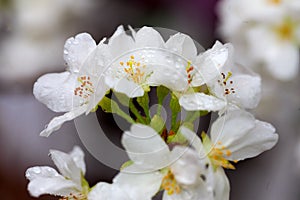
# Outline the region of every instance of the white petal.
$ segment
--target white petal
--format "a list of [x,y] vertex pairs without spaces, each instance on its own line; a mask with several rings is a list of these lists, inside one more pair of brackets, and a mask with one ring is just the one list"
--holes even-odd
[[132,200],[127,194],[123,188],[120,188],[118,185],[105,183],[104,182],[100,182],[95,185],[89,193],[88,196],[88,200]]
[[[125,191],[129,195],[132,200],[141,200],[139,199],[147,200],[151,200],[154,195],[159,191],[161,184],[163,176],[160,172],[144,173],[138,173],[138,169],[134,169],[137,167],[133,165],[130,166],[126,168],[125,167],[126,172],[121,172],[114,178],[113,182]],[[136,171],[137,173],[133,173]],[[131,171],[129,172],[126,171]]]
[[128,97],[133,98],[137,97],[142,96],[144,95],[144,91],[142,87],[142,86],[137,84],[132,81],[125,79],[127,78],[121,78],[116,84],[114,88],[115,91],[117,92],[126,94]]
[[77,77],[73,75],[68,72],[64,72],[62,73],[54,73],[46,74],[40,77],[34,85],[33,91],[34,97],[44,104],[50,109],[55,112],[65,112],[70,111],[74,107],[79,105],[74,101],[73,96],[74,98],[74,93],[75,85]]
[[84,158],[84,153],[80,147],[78,146],[74,146],[72,151],[69,154],[72,158],[77,167],[82,171],[83,175],[85,174],[86,170],[86,168]]
[[72,120],[77,117],[81,115],[86,111],[87,107],[86,105],[83,105],[71,111],[66,113],[63,115],[58,117],[54,117],[47,126],[40,134],[40,136],[48,137],[51,133],[59,129],[62,125],[64,123],[68,121]]
[[230,80],[234,81],[232,86],[236,92],[231,94],[227,95],[227,100],[237,105],[242,108],[248,109],[252,109],[256,107],[257,107],[261,97],[261,78],[258,76],[254,76],[243,74],[239,74],[235,76],[233,76]]
[[61,196],[65,196],[69,195],[72,193],[80,192],[76,189],[76,184],[69,180],[67,180],[63,177],[62,176],[58,176],[58,177],[47,178],[47,177],[40,178],[36,178],[29,183],[28,186],[28,190],[32,197],[38,197],[43,194],[48,194]]
[[134,45],[134,41],[132,37],[126,34],[126,33],[124,30],[123,26],[119,26],[113,35],[110,39],[108,44],[110,48],[111,53],[113,56],[115,58],[133,49]]
[[194,93],[192,94],[186,94],[182,96],[179,100],[179,103],[185,110],[190,111],[200,110],[205,111],[218,111],[222,109],[226,106],[226,101],[223,100],[210,95],[207,95],[203,93]]
[[78,167],[72,157],[72,156],[66,153],[56,150],[49,150],[50,154],[49,154],[54,163],[57,167],[59,171],[65,178],[69,179],[74,182],[78,186],[76,187],[81,188],[81,172],[82,174],[81,168]]
[[187,60],[194,62],[196,58],[197,54],[197,49],[192,39],[187,35],[181,33],[177,33],[177,34],[171,36],[166,43],[166,47],[170,50],[182,56]]
[[76,35],[74,39],[74,37],[69,38],[66,42],[64,48],[64,58],[70,68],[71,73],[75,73],[79,72],[80,68],[82,67],[83,63],[90,53],[96,48],[96,44],[93,38],[87,33],[83,33]]
[[179,130],[181,134],[185,137],[193,148],[197,151],[200,158],[205,160],[207,155],[203,146],[202,142],[197,134],[189,129],[183,126],[181,126]]
[[37,167],[32,167],[26,170],[25,175],[27,179],[31,181],[37,178],[47,178],[56,177],[60,176],[56,170],[50,167],[46,166],[35,166]]
[[168,147],[162,139],[159,134],[150,127],[143,125],[139,124],[135,124],[131,126],[131,130],[124,132],[122,139],[122,143],[126,150],[130,159],[136,164],[147,170],[151,171],[163,168],[169,164],[169,156],[170,152]]
[[136,34],[135,38],[136,48],[150,47],[154,47],[161,48],[164,46],[164,41],[159,32],[158,32],[154,29],[153,28],[144,26],[144,27],[139,30]]
[[277,143],[278,139],[278,134],[275,133],[275,129],[271,124],[257,120],[255,122],[255,127],[250,130],[246,135],[237,142],[234,146],[232,145],[230,149],[232,152],[231,156],[228,157],[228,159],[233,160],[242,160],[248,158],[254,157],[258,155],[267,150],[271,149]]
[[226,62],[231,51],[233,51],[233,47],[229,43],[224,45],[217,41],[212,48],[206,51],[198,56],[196,61],[195,68],[196,72],[193,78],[192,83],[193,86],[199,86],[205,83],[208,83],[215,80],[219,75],[221,70]]
[[215,196],[214,200],[229,200],[230,190],[230,186],[229,181],[223,169],[224,168],[218,167],[216,171],[214,173],[214,192]]
[[[224,146],[229,149],[238,143],[240,138],[243,138],[248,132],[250,130],[255,126],[255,118],[249,113],[245,111],[241,110],[235,110],[237,111],[232,111],[227,113],[223,116],[218,118],[213,124],[211,130],[211,139],[214,145],[215,144],[217,148],[220,145],[220,149],[223,145]],[[217,144],[219,143],[217,142],[221,142],[221,144]]]
[[[197,152],[187,147],[179,146],[175,146],[173,150],[171,152],[172,160],[176,161],[171,165],[171,170],[175,177],[176,181],[180,184],[188,185],[192,185],[196,184],[201,173],[201,164],[199,156]],[[204,163],[203,166],[205,165]]]

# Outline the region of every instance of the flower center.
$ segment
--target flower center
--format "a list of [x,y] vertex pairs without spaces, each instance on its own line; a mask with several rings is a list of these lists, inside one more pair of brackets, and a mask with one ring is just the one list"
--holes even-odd
[[268,0],[268,2],[274,5],[278,5],[283,1],[281,0]]
[[161,187],[166,191],[168,195],[179,194],[181,191],[181,189],[174,176],[172,172],[169,170],[167,174],[165,176],[162,181],[162,183]]
[[93,84],[90,80],[90,77],[88,76],[82,76],[77,79],[78,81],[81,85],[79,87],[75,88],[74,92],[75,96],[77,96],[81,97],[85,99],[89,98],[94,92],[94,89]]
[[232,74],[231,72],[228,72],[227,75],[225,73],[221,73],[222,76],[222,80],[218,80],[219,85],[224,88],[224,95],[227,95],[235,93],[235,89],[232,87],[233,81],[231,80],[229,82],[230,77],[231,79]]
[[294,28],[295,28],[293,23],[290,21],[288,20],[284,22],[279,26],[275,28],[275,31],[280,38],[284,40],[292,40],[294,35]]
[[192,80],[192,77],[191,72],[192,72],[194,68],[195,67],[191,66],[191,62],[189,61],[188,60],[188,64],[186,68],[186,71],[188,75],[188,84],[190,84]]
[[[208,152],[208,157],[209,157],[212,163],[215,167],[222,166],[224,168],[231,169],[235,169],[235,167],[224,157],[227,157],[231,155],[233,153],[224,146],[220,146],[222,147],[213,147],[209,153]],[[219,140],[218,145],[221,145],[221,143]]]
[[126,66],[124,62],[120,62],[121,67],[122,66],[128,77],[128,79],[129,79],[138,84],[143,83],[141,82],[145,79],[144,78],[145,73],[141,71],[145,68],[145,65],[141,65],[141,63],[135,61],[135,57],[132,55],[131,55],[129,60],[126,62]]
[[61,200],[88,200],[86,195],[82,194],[76,194],[76,195],[71,193],[69,196],[58,199]]

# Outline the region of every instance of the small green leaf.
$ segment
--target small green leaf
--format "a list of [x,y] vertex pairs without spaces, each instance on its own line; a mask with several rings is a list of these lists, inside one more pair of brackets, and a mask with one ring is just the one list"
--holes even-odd
[[175,128],[175,127],[177,123],[177,118],[178,114],[181,110],[181,108],[178,100],[176,96],[172,94],[170,102],[170,108],[172,113],[171,118],[171,129],[175,131],[178,131]]
[[156,132],[160,133],[163,129],[165,126],[165,125],[164,121],[162,117],[158,115],[154,115],[154,116],[151,121],[150,124],[150,125]]
[[126,94],[115,92],[112,93],[117,97],[118,101],[122,104],[121,105],[128,107],[129,105],[130,99]]
[[137,97],[137,101],[138,103],[143,109],[146,116],[146,119],[147,123],[150,123],[151,117],[150,119],[149,104],[149,98],[148,93],[145,92],[143,96],[141,97]]

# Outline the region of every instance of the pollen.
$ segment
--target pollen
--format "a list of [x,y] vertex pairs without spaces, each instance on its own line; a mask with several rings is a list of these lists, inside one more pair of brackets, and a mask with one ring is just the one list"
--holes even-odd
[[218,80],[219,85],[224,88],[224,94],[225,96],[230,94],[234,94],[236,92],[234,88],[233,86],[232,88],[232,86],[234,82],[231,80],[230,79],[232,76],[232,72],[227,72],[227,74],[226,74],[222,72],[221,74],[222,80]]
[[75,96],[77,96],[81,97],[85,99],[89,98],[94,92],[94,89],[93,84],[90,80],[90,77],[88,76],[82,76],[77,79],[78,81],[81,85],[79,87],[75,88],[74,93]]
[[268,2],[274,5],[278,5],[283,1],[281,0],[268,0]]
[[222,166],[224,168],[231,169],[235,169],[235,167],[224,157],[227,157],[232,155],[232,152],[224,146],[220,147],[222,148],[215,147],[209,152],[208,156],[210,159],[212,163],[215,167]]
[[291,40],[293,39],[295,26],[290,20],[287,20],[284,22],[279,26],[275,27],[275,31],[280,38],[284,40]]
[[169,170],[167,174],[165,176],[162,181],[162,183],[161,187],[166,191],[168,195],[179,194],[181,191],[181,189],[174,176],[172,172]]
[[142,65],[141,62],[139,62],[135,61],[135,57],[132,55],[131,55],[129,60],[126,63],[126,67],[124,67],[124,62],[120,62],[120,64],[123,68],[125,73],[127,74],[127,78],[132,81],[138,84],[139,84],[144,81],[145,73],[144,74],[143,70],[145,67],[145,65]]
[[189,60],[186,67],[186,71],[188,76],[188,84],[190,84],[192,80],[193,77],[192,72],[194,69],[194,67],[192,66],[190,61]]
[[59,199],[60,200],[87,200],[87,196],[83,194],[79,193],[81,194],[76,194],[76,195],[71,193],[67,196]]

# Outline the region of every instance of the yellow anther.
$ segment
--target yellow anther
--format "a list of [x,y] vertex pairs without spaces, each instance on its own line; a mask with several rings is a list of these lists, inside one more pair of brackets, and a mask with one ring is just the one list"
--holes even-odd
[[[212,148],[208,155],[212,163],[215,167],[221,166],[228,169],[235,169],[235,167],[224,157],[228,157],[232,155],[232,152],[229,150],[224,146],[223,146],[220,148],[216,147]],[[219,142],[218,143],[219,145]]]
[[287,20],[279,26],[275,28],[275,30],[279,37],[284,40],[291,40],[293,39],[295,26],[290,20]]
[[276,5],[280,4],[282,1],[283,0],[268,0],[269,3]]
[[176,180],[174,176],[170,170],[169,170],[167,174],[165,176],[162,181],[162,183],[161,187],[166,191],[168,195],[173,195],[174,193],[179,194],[181,191],[181,189]]

